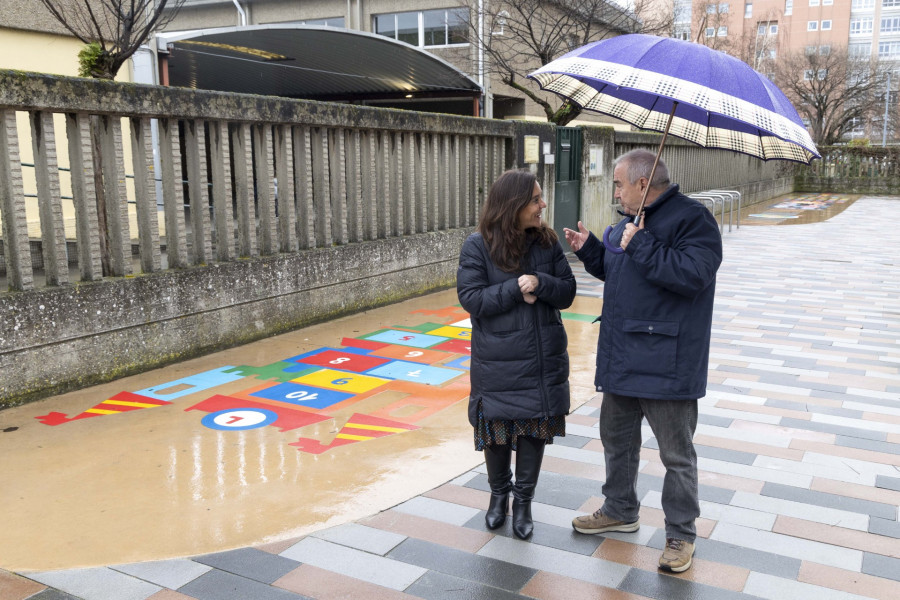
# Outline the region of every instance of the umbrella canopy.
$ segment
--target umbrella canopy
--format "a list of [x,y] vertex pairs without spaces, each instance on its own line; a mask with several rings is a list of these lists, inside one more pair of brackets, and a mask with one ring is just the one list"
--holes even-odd
[[821,157],[795,108],[775,84],[740,60],[702,45],[681,40],[640,34],[629,34],[591,43],[567,54],[528,75],[539,83],[542,89],[553,92],[576,103],[585,109],[610,115],[644,129],[666,132],[705,147],[719,148],[747,154],[764,160],[779,159],[807,163]]

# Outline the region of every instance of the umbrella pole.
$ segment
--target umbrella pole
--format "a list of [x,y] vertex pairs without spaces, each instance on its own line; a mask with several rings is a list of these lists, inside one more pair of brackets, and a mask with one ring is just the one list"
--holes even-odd
[[663,148],[668,135],[669,130],[674,117],[675,111],[678,105],[678,101],[673,101],[673,105],[664,131],[663,136],[656,155],[649,177],[647,186],[644,190],[641,203],[634,219],[634,224],[638,226],[640,225],[641,216],[646,200],[661,154]]

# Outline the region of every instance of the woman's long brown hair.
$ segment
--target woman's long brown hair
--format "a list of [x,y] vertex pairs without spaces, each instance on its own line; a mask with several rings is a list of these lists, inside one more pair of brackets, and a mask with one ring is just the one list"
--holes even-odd
[[520,211],[530,203],[533,196],[536,176],[527,170],[509,170],[500,175],[491,187],[479,221],[478,229],[486,243],[492,260],[502,271],[515,272],[522,270],[522,260],[527,250],[529,238],[533,236],[540,245],[546,249],[559,239],[555,231],[542,222],[540,227],[530,228],[524,231],[519,228],[518,219]]

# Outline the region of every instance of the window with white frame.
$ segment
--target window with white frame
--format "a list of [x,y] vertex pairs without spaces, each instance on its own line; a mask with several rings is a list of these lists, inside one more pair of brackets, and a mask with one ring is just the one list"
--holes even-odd
[[726,37],[728,34],[727,26],[719,26],[717,32],[717,36],[720,37]]
[[880,33],[893,33],[900,32],[900,16],[896,17],[885,17],[881,19],[880,28]]
[[833,29],[832,28],[832,21],[830,20],[822,20],[821,23],[821,29],[824,31]]
[[468,43],[467,32],[467,20],[468,16],[466,7],[385,14],[373,16],[373,29],[376,34],[382,35],[420,47],[455,45]]
[[749,2],[748,2],[746,3],[745,4],[745,10],[744,17],[747,18],[752,18],[753,4]]
[[766,25],[762,23],[758,25],[758,30],[757,35],[761,36],[766,35]]
[[705,31],[705,35],[707,38],[711,38],[715,36],[715,28],[713,27],[707,27]]
[[871,42],[856,42],[848,44],[848,55],[856,57],[868,56],[871,54],[872,44]]
[[818,49],[819,54],[825,56],[830,55],[831,50],[831,46],[829,45],[821,45]]
[[822,5],[824,6],[833,5],[833,0],[822,0]]
[[727,3],[719,3],[718,7],[718,11],[720,14],[725,13],[729,13],[729,4]]
[[900,6],[900,0],[882,0],[882,6],[886,8],[895,7],[896,7]]
[[717,4],[711,3],[710,3],[706,5],[706,13],[709,14],[716,14],[717,10]]
[[785,16],[791,16],[792,14],[793,4],[793,0],[785,0],[785,4],[784,13]]
[[808,21],[808,24],[807,31],[817,31],[818,29],[818,21]]
[[878,47],[878,54],[880,58],[895,58],[900,57],[900,41],[890,41],[886,42],[879,42]]
[[805,48],[805,54],[808,56],[816,54],[818,48],[814,45],[807,45]]
[[875,4],[875,0],[852,0],[851,5],[851,9],[855,11],[860,10],[868,10],[873,9]]
[[778,31],[778,25],[777,23],[775,24],[770,24],[769,27],[769,34],[772,35],[777,35]]
[[871,35],[873,31],[873,17],[851,17],[850,22],[849,35],[853,36],[856,35]]
[[820,4],[820,0],[809,0],[809,6],[813,7],[821,5]]

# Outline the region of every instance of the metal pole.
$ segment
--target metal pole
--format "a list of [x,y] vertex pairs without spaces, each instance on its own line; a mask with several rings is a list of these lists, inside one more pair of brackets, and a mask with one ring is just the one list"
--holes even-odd
[[884,113],[883,127],[882,138],[882,147],[886,146],[887,127],[888,121],[888,116],[889,102],[890,90],[891,72],[888,70],[886,88],[886,93]]

